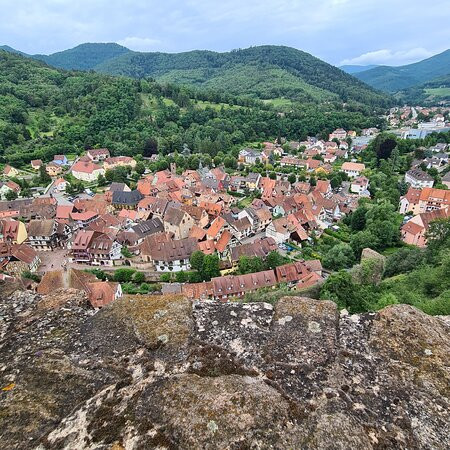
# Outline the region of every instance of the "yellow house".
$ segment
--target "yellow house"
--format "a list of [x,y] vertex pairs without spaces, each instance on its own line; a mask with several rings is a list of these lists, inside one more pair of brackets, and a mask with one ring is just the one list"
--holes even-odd
[[55,163],[51,162],[46,166],[46,172],[52,177],[58,176],[59,175],[63,172],[63,168],[59,165]]
[[132,158],[127,156],[117,156],[119,157],[114,157],[106,158],[104,162],[104,169],[106,170],[110,170],[119,167],[129,166],[133,169],[134,169],[136,165],[136,161]]
[[15,168],[9,165],[6,165],[3,173],[8,177],[17,177],[17,176],[19,173],[19,171]]
[[245,179],[245,183],[247,188],[251,191],[254,191],[258,187],[261,177],[262,176],[258,173],[249,173]]
[[26,240],[28,236],[25,224],[21,221],[10,219],[0,220],[0,242],[7,242],[13,244],[22,244]]
[[330,170],[326,170],[328,169],[326,168],[322,166],[315,169],[315,173],[318,174],[322,173],[326,174],[330,173]]

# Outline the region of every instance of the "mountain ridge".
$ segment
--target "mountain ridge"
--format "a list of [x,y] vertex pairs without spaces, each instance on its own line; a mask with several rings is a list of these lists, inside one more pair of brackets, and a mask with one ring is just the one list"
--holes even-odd
[[382,65],[362,72],[354,73],[355,77],[377,89],[390,93],[398,92],[404,89],[423,84],[436,78],[450,74],[450,48],[436,55],[418,62],[402,66],[388,66]]
[[346,65],[338,66],[340,69],[350,74],[353,74],[369,70],[379,66],[379,65],[374,64],[370,65],[357,65],[355,64],[353,65],[349,64],[351,65]]
[[245,95],[262,99],[285,98],[306,102],[326,102],[333,101],[362,103],[368,105],[385,107],[392,103],[392,99],[368,86],[354,77],[308,53],[287,46],[260,46],[220,53],[207,50],[196,50],[182,53],[144,52],[135,52],[116,44],[100,44],[90,43],[80,45],[74,48],[50,55],[25,55],[31,58],[38,59],[58,68],[84,70],[92,70],[111,75],[129,76],[135,78],[151,77],[160,81],[204,87],[231,93],[235,95]]

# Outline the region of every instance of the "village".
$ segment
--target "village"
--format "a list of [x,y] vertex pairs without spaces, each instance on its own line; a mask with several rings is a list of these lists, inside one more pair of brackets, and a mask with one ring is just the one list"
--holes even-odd
[[[301,142],[279,140],[241,149],[231,168],[221,164],[181,170],[172,161],[166,169],[151,171],[148,166],[161,158],[157,154],[147,159],[112,155],[107,148],[89,149],[81,156],[56,155],[52,161],[33,160],[26,172],[8,165],[4,167],[0,191],[0,260],[2,280],[20,279],[29,288],[45,294],[62,287],[84,289],[93,307],[101,307],[128,293],[181,293],[188,298],[226,300],[239,298],[263,288],[268,289],[282,285],[292,290],[303,291],[323,283],[329,272],[323,268],[320,257],[302,251],[324,234],[339,230],[341,220],[357,209],[361,199],[371,199],[368,170],[360,155],[380,130],[374,128],[362,130],[359,137],[355,131],[339,128],[330,134],[327,141],[314,138]],[[448,169],[448,145],[441,143],[426,150],[429,155],[415,161],[403,177],[408,189],[401,198],[397,211],[404,216],[400,237],[406,245],[426,247],[426,234],[431,221],[450,216],[450,179]],[[27,198],[19,198],[21,186],[15,181],[29,172],[48,178],[50,184],[35,191]],[[399,126],[398,117],[411,126],[418,114],[414,108],[391,110],[391,126]],[[434,179],[426,172],[431,168],[442,174],[443,189],[434,187]],[[442,129],[449,126],[435,113],[433,120]],[[126,177],[114,182],[117,173]],[[433,130],[419,124],[418,130]]]

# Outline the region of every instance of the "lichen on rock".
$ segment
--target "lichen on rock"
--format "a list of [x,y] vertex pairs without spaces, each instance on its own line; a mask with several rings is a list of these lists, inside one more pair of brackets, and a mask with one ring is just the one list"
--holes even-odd
[[409,306],[396,304],[379,312],[356,315],[339,314],[335,303],[299,297],[283,297],[275,307],[262,303],[191,302],[179,296],[128,296],[98,311],[94,311],[79,291],[68,291],[43,297],[27,292],[10,293],[0,298],[0,436],[3,448],[38,449],[106,449],[181,448],[204,449],[226,448],[379,449],[446,449],[450,447],[449,386],[450,322],[449,318],[431,317]]

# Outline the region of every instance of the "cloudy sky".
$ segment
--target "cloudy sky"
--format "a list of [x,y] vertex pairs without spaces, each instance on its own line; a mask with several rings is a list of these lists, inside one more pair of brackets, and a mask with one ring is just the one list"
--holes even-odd
[[450,0],[434,0],[430,3],[417,0],[12,0],[0,0],[0,45],[5,44],[28,53],[50,53],[69,48],[84,42],[117,42],[134,50],[176,52],[200,49],[222,51],[264,44],[288,45],[308,52],[333,64],[379,64],[400,65],[426,58],[450,47]]

